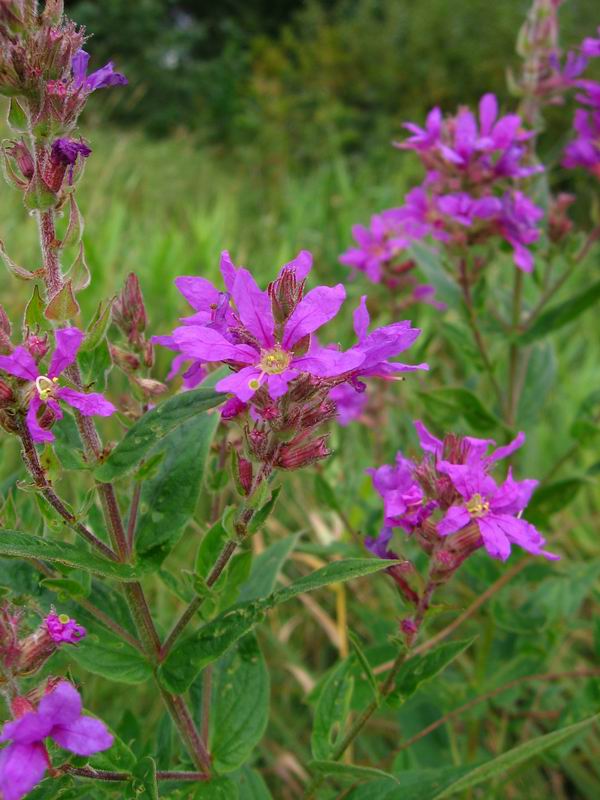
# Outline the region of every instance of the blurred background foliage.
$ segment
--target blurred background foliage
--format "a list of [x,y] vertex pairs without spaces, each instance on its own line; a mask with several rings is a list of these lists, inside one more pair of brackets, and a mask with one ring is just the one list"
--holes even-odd
[[[313,162],[332,152],[364,152],[367,147],[383,148],[398,131],[402,120],[422,116],[426,108],[437,103],[450,110],[491,90],[504,95],[506,69],[514,52],[514,39],[529,6],[528,0],[464,0],[449,7],[448,0],[266,0],[227,0],[217,3],[171,0],[102,0],[78,0],[67,4],[73,17],[94,33],[87,46],[98,63],[114,58],[125,69],[133,87],[128,93],[107,93],[105,110],[118,122],[142,126],[153,135],[164,135],[175,130],[193,131],[200,140],[225,148],[259,145],[267,150],[271,161]],[[597,25],[595,2],[567,3],[561,11],[564,43],[569,47]]]

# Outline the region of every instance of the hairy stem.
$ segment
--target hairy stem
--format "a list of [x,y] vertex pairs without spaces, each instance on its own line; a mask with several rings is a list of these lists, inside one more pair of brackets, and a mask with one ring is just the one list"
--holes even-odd
[[[98,770],[91,767],[75,767],[69,764],[65,764],[57,769],[58,773],[68,774],[79,777],[103,781],[114,782],[129,781],[132,777],[131,773],[123,772],[115,772],[104,770]],[[161,770],[156,772],[156,776],[157,780],[166,781],[181,781],[190,782],[205,781],[209,778],[205,773],[201,772],[183,771],[165,771]]]
[[44,271],[44,277],[50,299],[62,288],[63,284],[62,274],[58,252],[58,244],[56,237],[54,214],[53,209],[48,211],[36,213],[38,224],[40,243],[42,251]]
[[133,551],[138,515],[141,496],[142,485],[139,481],[135,484],[133,496],[129,512],[127,531],[127,548],[130,555]]

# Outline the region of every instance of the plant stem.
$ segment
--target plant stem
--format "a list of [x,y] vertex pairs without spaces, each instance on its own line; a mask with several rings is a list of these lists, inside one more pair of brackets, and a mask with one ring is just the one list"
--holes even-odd
[[519,397],[519,393],[517,387],[517,376],[519,361],[519,346],[516,342],[516,337],[519,331],[521,316],[522,297],[523,287],[523,272],[516,267],[513,293],[512,326],[513,342],[510,347],[509,358],[508,385],[505,415],[507,426],[514,427]]
[[[161,648],[160,659],[164,660],[172,648],[175,642],[202,605],[205,598],[197,594],[188,605],[170,632]],[[234,540],[228,540],[218,557],[206,581],[207,586],[210,588],[216,583],[223,572],[238,546],[238,542]]]
[[75,518],[56,494],[48,480],[41,464],[34,444],[26,425],[21,425],[19,433],[23,447],[22,455],[24,462],[44,498],[53,509],[64,519],[68,526],[81,536],[108,559],[115,561],[117,557],[111,548],[106,545],[87,528]]
[[[210,760],[183,699],[164,690],[154,673],[162,697],[185,744],[196,766],[204,772],[210,772]],[[149,661],[155,665],[159,661],[161,645],[141,584],[137,583],[125,584],[124,592],[142,644]],[[37,214],[41,252],[43,260],[44,276],[48,296],[52,297],[64,286],[54,226],[54,211],[50,211]],[[114,551],[110,553],[114,560],[116,552],[119,561],[126,562],[129,556],[128,541],[113,484],[96,482],[96,486],[101,502],[104,518]],[[76,412],[75,417],[88,462],[93,463],[99,459],[102,453],[102,444],[93,420]],[[36,172],[40,173],[46,154],[42,145],[38,145],[32,131],[31,136],[36,156]],[[67,376],[77,387],[84,388],[80,371],[76,363],[67,368]]]
[[203,681],[202,686],[202,707],[201,736],[204,743],[208,749],[210,726],[210,708],[212,696],[212,663],[205,667],[202,677]]
[[127,546],[129,554],[131,554],[133,550],[139,508],[141,496],[142,485],[139,481],[135,483],[134,491],[129,513],[127,532]]
[[[91,767],[77,767],[67,764],[60,767],[57,771],[63,773],[70,774],[79,777],[114,782],[129,781],[132,777],[131,773],[121,772],[115,772],[104,770],[97,770]],[[209,778],[205,773],[188,771],[161,771],[156,772],[156,780],[179,781],[193,782],[196,781],[205,781]]]
[[494,373],[493,366],[490,359],[485,341],[478,325],[477,316],[474,309],[470,287],[470,283],[465,259],[461,259],[459,267],[459,282],[461,286],[465,305],[467,312],[467,317],[468,323],[473,335],[474,340],[495,393],[500,409],[502,406],[502,392]]

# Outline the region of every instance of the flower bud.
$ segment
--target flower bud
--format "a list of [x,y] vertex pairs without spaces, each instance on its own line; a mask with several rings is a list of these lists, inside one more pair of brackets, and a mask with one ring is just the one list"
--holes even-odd
[[563,240],[569,234],[573,227],[573,223],[567,213],[570,206],[574,203],[576,199],[575,195],[567,193],[559,193],[551,202],[549,211],[548,228],[548,236],[553,243],[557,243]]
[[221,418],[224,420],[228,420],[233,419],[243,412],[246,408],[246,404],[240,400],[235,396],[233,396],[225,402],[221,408]]
[[37,362],[42,359],[47,353],[49,348],[48,335],[41,337],[35,334],[28,334],[24,342],[24,346]]
[[154,397],[159,396],[168,391],[168,387],[163,383],[157,380],[146,378],[141,378],[134,375],[132,379],[146,397]]
[[129,273],[124,287],[113,307],[113,320],[130,341],[137,344],[141,341],[139,334],[143,333],[147,324],[147,316],[139,280],[134,273]]
[[45,7],[42,16],[44,22],[53,26],[57,26],[61,21],[64,11],[64,4],[63,0],[46,0]]
[[130,352],[111,344],[110,347],[110,351],[113,362],[121,369],[128,374],[135,372],[141,367],[141,361],[136,355]]
[[33,177],[35,169],[33,158],[28,148],[21,142],[16,142],[9,150],[10,154],[15,160],[23,177],[28,181]]
[[61,190],[65,176],[68,172],[68,180],[69,184],[73,184],[74,172],[76,163],[79,156],[85,159],[90,155],[92,151],[84,142],[66,138],[59,138],[53,143],[49,160],[46,168],[44,174],[45,183],[52,192],[57,193]]
[[11,387],[2,380],[0,380],[0,409],[8,407],[12,405],[15,401],[15,397]]
[[306,432],[298,436],[289,443],[282,446],[275,461],[275,466],[282,469],[293,470],[307,466],[328,457],[331,453],[327,446],[328,438],[328,434],[314,439],[309,439]]
[[[8,604],[4,604],[0,609],[0,661],[4,669],[10,671],[18,659],[20,651],[18,637],[19,627],[21,619],[21,615],[18,611],[14,611]],[[3,682],[0,676],[0,684]]]

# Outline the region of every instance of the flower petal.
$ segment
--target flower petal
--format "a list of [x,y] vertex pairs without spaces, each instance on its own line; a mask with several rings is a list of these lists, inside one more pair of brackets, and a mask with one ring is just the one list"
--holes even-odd
[[82,716],[69,723],[61,724],[55,727],[51,734],[52,739],[61,747],[81,756],[89,756],[107,749],[111,747],[114,741],[114,737],[102,721],[89,716]]
[[39,371],[36,362],[29,352],[23,346],[17,346],[10,355],[4,355],[0,356],[0,369],[11,375],[27,380],[35,380],[39,375]]
[[56,393],[57,397],[72,407],[76,409],[85,416],[101,416],[105,417],[110,416],[118,409],[100,393],[85,393],[67,388],[61,388]]
[[454,533],[465,527],[470,521],[470,515],[467,509],[463,506],[451,506],[442,520],[437,523],[437,530],[439,535],[444,536]]
[[218,381],[215,387],[216,391],[234,394],[239,400],[245,403],[252,397],[257,389],[250,386],[250,381],[260,381],[261,385],[264,380],[264,374],[259,371],[256,367],[248,366]]
[[318,287],[308,292],[291,315],[286,324],[282,344],[285,349],[289,350],[301,339],[316,330],[336,316],[346,296],[345,288],[341,283],[334,287]]
[[233,287],[237,273],[237,268],[232,261],[228,251],[222,251],[220,259],[220,269],[227,291],[232,292]]
[[271,308],[271,301],[267,292],[260,289],[250,272],[243,268],[239,268],[234,283],[231,293],[237,308],[240,319],[245,326],[258,340],[261,345],[266,348],[272,347],[274,343],[274,321]]
[[415,420],[414,424],[421,447],[424,452],[428,452],[434,455],[438,458],[441,458],[443,451],[443,442],[432,435],[421,421]]
[[8,722],[3,726],[0,738],[0,742],[9,741],[11,740],[17,743],[28,745],[41,741],[48,735],[52,727],[53,721],[43,717],[36,711],[31,711],[26,713],[20,718]]
[[190,357],[210,362],[221,361],[233,361],[245,363],[256,363],[259,359],[259,354],[254,347],[244,344],[235,344],[227,340],[216,330],[202,326],[191,325],[177,328],[173,331],[172,338],[182,352]]
[[53,725],[64,724],[68,724],[74,721],[80,717],[82,709],[82,703],[80,695],[72,684],[63,680],[49,693],[45,695],[40,702],[38,709],[38,713],[42,719],[47,720]]
[[20,800],[26,797],[29,793],[43,778],[49,763],[48,756],[43,744],[37,743],[33,744],[12,744],[0,753],[0,794],[3,800]]
[[363,342],[367,335],[370,322],[370,316],[367,307],[367,295],[361,296],[359,305],[353,315],[354,329],[359,343]]
[[42,402],[37,394],[34,394],[31,399],[26,416],[26,424],[34,442],[38,443],[43,442],[50,442],[54,441],[54,435],[50,430],[42,429],[38,422],[37,414],[42,404]]
[[[499,518],[495,515],[489,514],[478,519],[478,526],[482,536],[485,548],[491,557],[505,561],[509,556],[511,551],[510,542],[507,536],[507,525],[499,523]],[[513,518],[507,516],[506,520],[517,521]]]
[[48,375],[51,379],[59,375],[75,361],[77,353],[84,338],[84,333],[75,327],[71,327],[55,331],[56,346],[49,366]]
[[309,373],[318,377],[335,377],[354,370],[364,361],[364,355],[359,349],[353,348],[345,352],[330,348],[320,348],[302,357],[293,359],[291,366],[300,371]]
[[180,276],[175,279],[175,284],[177,288],[191,306],[197,311],[209,310],[211,304],[215,304],[219,297],[219,292],[210,281],[204,278],[196,276]]
[[282,267],[279,273],[279,278],[285,269],[290,269],[294,271],[298,282],[304,280],[310,272],[312,268],[313,262],[312,254],[309,251],[303,250],[298,253],[296,257]]

